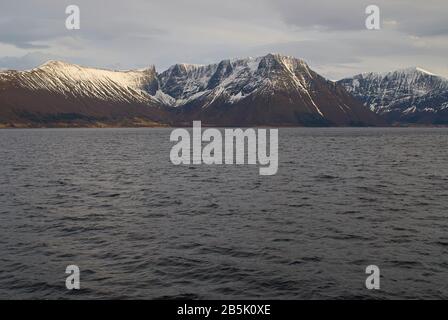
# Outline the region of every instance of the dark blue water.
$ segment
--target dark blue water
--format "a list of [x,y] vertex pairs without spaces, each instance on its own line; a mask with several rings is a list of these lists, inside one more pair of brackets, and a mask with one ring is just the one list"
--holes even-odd
[[[173,166],[169,159],[171,129],[72,129],[0,130],[0,299],[45,298],[169,298],[226,299],[409,298],[448,298],[448,129],[369,129],[365,128],[311,129],[280,129],[279,136],[279,170],[276,176],[260,176],[256,166]],[[65,267],[74,263],[81,268],[81,291],[69,292],[65,287]],[[365,288],[365,268],[372,263],[381,269],[381,290],[371,292]]]

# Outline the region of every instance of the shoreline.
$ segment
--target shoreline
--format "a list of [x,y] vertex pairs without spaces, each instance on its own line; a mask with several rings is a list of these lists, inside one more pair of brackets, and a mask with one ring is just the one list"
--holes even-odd
[[[114,125],[110,124],[92,125],[52,125],[48,126],[15,124],[13,125],[0,124],[0,130],[29,129],[123,129],[156,128],[154,129],[163,128],[192,128],[192,125],[169,125],[165,124],[143,125]],[[237,125],[220,125],[204,124],[201,126],[211,128],[429,128],[448,128],[448,125],[417,125],[413,124],[405,125],[401,124],[397,125],[383,126],[305,126],[283,125],[254,125],[250,126],[244,125],[241,126]]]

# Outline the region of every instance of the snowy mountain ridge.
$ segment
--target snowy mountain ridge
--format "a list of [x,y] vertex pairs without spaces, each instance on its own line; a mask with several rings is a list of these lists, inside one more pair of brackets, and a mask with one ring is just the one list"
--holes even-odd
[[[208,65],[176,64],[161,73],[157,73],[154,67],[142,70],[116,71],[86,67],[59,61],[51,60],[34,69],[25,71],[12,71],[0,72],[0,79],[16,78],[18,84],[32,90],[45,90],[57,92],[66,95],[91,95],[103,99],[109,99],[130,100],[126,96],[131,95],[140,101],[147,101],[152,99],[169,106],[178,107],[203,96],[225,96],[229,103],[233,103],[253,93],[258,85],[262,83],[274,85],[266,76],[269,71],[269,65],[265,65],[265,72],[259,69],[259,63],[267,58],[265,57],[224,60],[219,63]],[[292,57],[277,55],[271,55],[282,62],[285,68],[290,74],[294,82],[300,90],[307,91],[303,78],[294,73],[298,66],[302,67],[309,75],[309,69],[304,61]]]
[[448,104],[448,79],[430,72],[418,67],[413,67],[394,71],[382,73],[365,73],[357,75],[351,78],[343,79],[337,82],[342,85],[365,105],[375,112],[388,118],[392,121],[405,122],[435,121],[444,123],[446,118],[446,111]]
[[19,86],[32,90],[41,90],[59,93],[67,97],[74,96],[87,96],[105,100],[130,101],[135,100],[145,102],[149,99],[145,89],[146,84],[154,79],[156,75],[154,67],[141,71],[113,71],[86,67],[82,67],[78,65],[53,60],[47,62],[36,68],[25,71],[8,71],[0,73],[0,80],[12,80]]
[[[158,74],[153,66],[143,70],[115,71],[85,67],[58,61],[50,61],[32,70],[0,72],[0,108],[2,103],[6,106],[2,112],[7,113],[10,118],[20,118],[24,116],[33,121],[53,121],[60,118],[69,117],[74,119],[88,113],[88,122],[100,115],[108,119],[107,111],[113,108],[114,118],[129,117],[136,111],[139,117],[156,116],[157,121],[165,121],[169,123],[188,123],[195,119],[201,119],[209,124],[224,125],[311,125],[315,126],[342,125],[374,125],[383,124],[382,120],[364,107],[338,84],[327,80],[312,70],[303,60],[278,54],[268,54],[260,57],[240,58],[223,60],[218,63],[206,65],[176,64]],[[55,113],[57,116],[46,116],[47,112]]]

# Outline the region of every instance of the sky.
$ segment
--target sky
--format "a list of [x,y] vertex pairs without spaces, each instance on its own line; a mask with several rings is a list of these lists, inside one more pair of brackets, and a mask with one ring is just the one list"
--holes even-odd
[[[310,67],[329,79],[336,80],[362,72],[387,71],[414,66],[418,66],[434,73],[448,77],[448,1],[444,0],[274,0],[145,0],[22,0],[16,1],[0,0],[0,69],[30,69],[50,60],[60,60],[87,66],[116,69],[141,69],[154,64],[159,73],[175,63],[208,64],[231,58],[253,56],[262,56],[268,53],[277,53],[294,56],[306,60]],[[380,8],[380,30],[369,30],[365,27],[366,7],[373,4]],[[67,5],[77,5],[80,9],[80,30],[68,30],[65,25],[67,16],[65,12]]]

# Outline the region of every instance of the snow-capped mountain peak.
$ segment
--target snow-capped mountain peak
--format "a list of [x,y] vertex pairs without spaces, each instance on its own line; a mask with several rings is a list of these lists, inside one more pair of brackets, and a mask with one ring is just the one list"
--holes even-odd
[[422,73],[429,75],[435,76],[439,76],[426,70],[420,67],[415,67],[415,70]]
[[151,98],[147,93],[147,85],[153,81],[156,76],[155,69],[151,67],[142,71],[115,71],[86,67],[61,61],[51,60],[33,69],[25,71],[16,71],[5,73],[5,77],[15,82],[17,87],[18,86],[34,90],[40,90],[59,93],[65,96],[86,96],[92,98],[111,100],[126,101],[130,100],[129,96],[133,96],[137,99],[135,100],[145,102]]
[[63,61],[55,60],[48,60],[35,69],[48,68],[62,68],[72,66],[77,66],[74,64],[68,63]]
[[434,115],[441,111],[445,113],[448,105],[448,79],[437,75],[417,66],[389,72],[381,73],[365,73],[341,80],[338,83],[342,84],[345,88],[359,99],[372,110],[389,118],[393,121],[419,121],[419,119],[424,118],[423,114],[430,113],[431,119],[435,119]]
[[170,96],[174,106],[180,106],[200,97],[208,97],[212,100],[220,99],[233,103],[247,97],[256,92],[291,87],[304,91],[308,85],[305,79],[313,76],[304,60],[278,54],[268,54],[260,57],[239,58],[224,60],[216,64],[204,65],[191,65],[181,64],[173,65],[159,75],[160,88],[166,95]]

